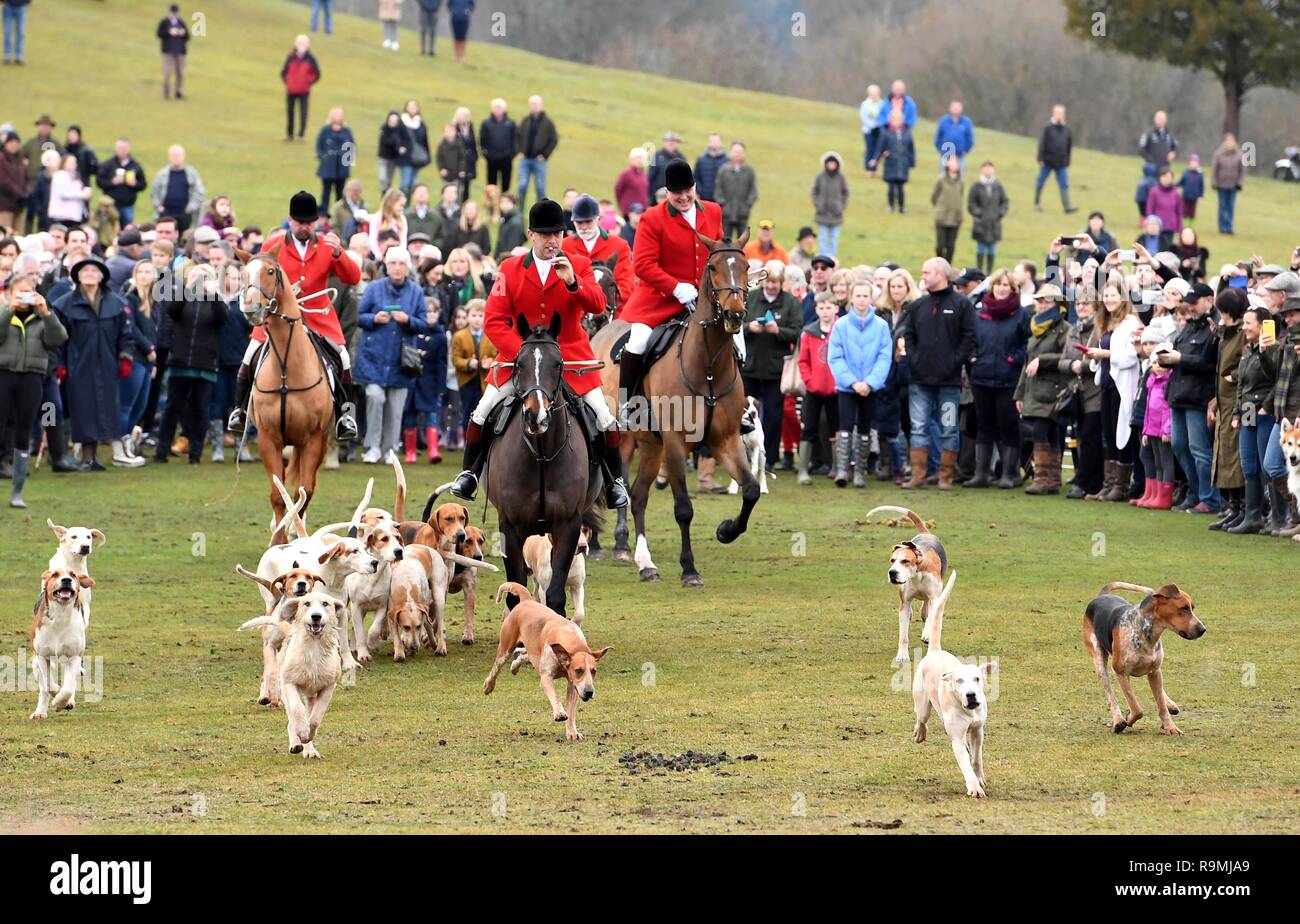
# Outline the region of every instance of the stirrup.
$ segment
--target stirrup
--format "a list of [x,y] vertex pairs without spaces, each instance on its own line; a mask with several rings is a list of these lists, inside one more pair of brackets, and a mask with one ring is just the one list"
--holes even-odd
[[226,429],[233,434],[239,435],[245,431],[246,425],[246,420],[243,408],[236,407],[232,409],[228,418]]
[[356,422],[352,415],[345,414],[338,418],[336,426],[337,437],[339,441],[348,441],[357,439],[358,435],[358,430]]
[[611,509],[617,509],[629,506],[630,500],[626,483],[621,476],[610,481],[606,487],[606,506]]
[[477,476],[471,471],[467,469],[458,474],[451,484],[449,491],[452,495],[467,501],[474,501],[478,482]]

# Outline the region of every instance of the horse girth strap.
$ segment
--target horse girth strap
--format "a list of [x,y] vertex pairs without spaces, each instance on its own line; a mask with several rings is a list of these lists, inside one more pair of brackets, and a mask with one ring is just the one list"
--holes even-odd
[[321,366],[317,380],[310,385],[295,387],[287,386],[287,360],[291,352],[293,338],[297,324],[302,318],[288,318],[282,315],[276,315],[290,327],[283,355],[279,350],[269,333],[266,341],[278,363],[281,381],[278,389],[264,389],[257,385],[254,373],[254,390],[264,394],[278,393],[280,397],[279,427],[281,436],[285,436],[287,429],[287,397],[289,393],[309,391],[320,385],[325,378],[323,360],[318,356],[318,362]]

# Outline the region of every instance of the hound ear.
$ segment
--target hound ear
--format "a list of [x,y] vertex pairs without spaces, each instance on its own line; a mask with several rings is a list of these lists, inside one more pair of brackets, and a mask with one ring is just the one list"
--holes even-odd
[[1165,598],[1169,598],[1176,599],[1181,597],[1183,593],[1176,583],[1170,583],[1160,587],[1154,592],[1154,596]]
[[104,533],[98,529],[91,529],[91,536],[101,545],[106,542],[106,537]]
[[287,572],[275,578],[271,583],[271,587],[279,591],[280,595],[283,595],[284,591],[284,585],[288,576]]
[[906,548],[921,556],[921,552],[917,545],[911,539],[899,544],[901,547]]
[[612,646],[606,646],[598,651],[592,652],[593,658],[597,661],[601,660],[607,653],[614,649]]
[[88,575],[83,574],[78,576],[79,583],[82,588],[91,589],[95,588],[95,581]]
[[517,330],[521,338],[527,339],[530,333],[530,326],[525,316],[522,313],[517,316]]
[[1281,422],[1281,427],[1283,431],[1292,429],[1292,423],[1290,419],[1286,417],[1284,417]]
[[570,656],[566,649],[559,643],[553,643],[549,646],[562,667],[567,670],[570,663]]
[[558,340],[562,325],[562,314],[556,311],[549,325],[549,330],[552,336]]
[[346,547],[341,543],[335,543],[325,552],[320,555],[317,562],[322,565],[331,560],[338,557],[346,552]]
[[287,597],[283,599],[281,606],[280,617],[283,621],[292,623],[295,619],[300,602],[302,598],[294,597]]
[[67,527],[60,526],[53,523],[52,520],[47,518],[47,524],[52,530],[58,539],[61,541],[64,537],[67,531]]
[[42,583],[42,588],[47,583],[49,579],[53,574],[53,570],[47,570],[43,572],[41,581]]
[[715,249],[718,245],[718,241],[711,239],[696,231],[695,233],[697,238],[702,243],[711,251]]

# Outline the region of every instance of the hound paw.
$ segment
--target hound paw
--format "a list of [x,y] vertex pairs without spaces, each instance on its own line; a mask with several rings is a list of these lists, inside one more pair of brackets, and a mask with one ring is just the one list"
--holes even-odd
[[474,637],[471,635],[466,635],[461,640],[463,645],[469,646],[474,644]]
[[38,710],[32,713],[29,717],[30,720],[42,720],[47,718],[47,712]]
[[395,652],[394,655],[394,662],[405,662],[406,658],[405,654],[399,654]]
[[926,740],[927,734],[927,729],[925,725],[917,725],[914,731],[914,743],[921,744]]
[[485,681],[483,688],[484,695],[488,695],[492,693],[495,685],[494,681]]
[[318,760],[322,757],[313,744],[307,743],[303,748],[302,754],[305,759],[311,759]]
[[434,655],[440,657],[445,657],[448,655],[448,651],[445,645],[435,648]]
[[373,660],[372,656],[368,650],[362,648],[357,655],[357,661],[359,666],[369,665]]
[[910,659],[909,653],[905,650],[900,650],[893,659],[893,663],[898,664],[908,663]]
[[1114,721],[1113,728],[1114,733],[1119,734],[1126,730],[1129,727],[1127,723],[1122,720]]
[[567,740],[572,741],[580,741],[584,740],[583,734],[575,730],[571,731],[567,731],[566,734]]
[[297,754],[303,752],[304,748],[303,744],[293,744],[289,749],[290,754]]
[[1161,727],[1161,733],[1164,734],[1174,736],[1182,736],[1183,733],[1174,723],[1170,722],[1170,723]]
[[556,722],[567,722],[568,716],[566,712],[561,711],[553,713],[553,720]]
[[967,792],[968,797],[979,799],[983,799],[986,798],[986,794],[982,786],[982,785],[977,784],[972,787],[968,787]]

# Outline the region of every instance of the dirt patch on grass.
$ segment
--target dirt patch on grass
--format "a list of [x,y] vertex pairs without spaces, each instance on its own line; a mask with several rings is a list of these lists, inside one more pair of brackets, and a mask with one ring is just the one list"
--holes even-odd
[[661,753],[655,754],[645,751],[624,753],[619,759],[618,763],[632,775],[644,772],[665,771],[681,772],[709,768],[718,768],[723,764],[736,760],[743,761],[757,760],[757,754],[748,754],[738,758],[730,758],[725,751],[713,754],[688,750],[680,754],[667,756]]

